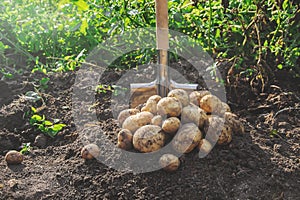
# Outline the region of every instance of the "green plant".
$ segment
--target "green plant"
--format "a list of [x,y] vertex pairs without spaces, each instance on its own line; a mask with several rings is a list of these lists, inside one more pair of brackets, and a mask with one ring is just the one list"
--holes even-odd
[[[43,133],[53,138],[54,137],[55,137],[57,133],[63,129],[66,125],[67,124],[59,123],[58,124],[59,120],[54,120],[54,122],[47,120],[46,119],[44,115],[40,116],[41,115],[35,114],[33,114],[30,119],[30,125],[32,125],[42,132]],[[32,108],[32,112],[35,113],[36,113],[36,110],[33,106]]]
[[23,143],[21,147],[20,153],[22,154],[26,154],[30,153],[31,149],[31,144],[29,143]]

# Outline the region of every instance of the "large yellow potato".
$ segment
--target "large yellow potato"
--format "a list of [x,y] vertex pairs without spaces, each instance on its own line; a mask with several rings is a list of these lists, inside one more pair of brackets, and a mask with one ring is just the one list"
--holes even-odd
[[190,96],[190,102],[198,106],[199,106],[200,100],[206,95],[208,95],[212,93],[207,90],[202,90],[200,91],[192,91],[194,92],[190,93],[189,98]]
[[239,121],[238,116],[230,112],[225,112],[224,117],[225,119],[225,123],[229,125],[232,129],[233,132],[238,134],[239,133],[244,133],[244,127],[240,120]]
[[142,111],[146,111],[150,112],[155,115],[156,113],[157,115],[157,104],[161,98],[159,95],[154,95],[152,96],[147,100],[146,105],[140,110]]
[[139,151],[144,153],[156,151],[163,147],[165,143],[165,134],[162,130],[161,127],[154,125],[145,125],[137,130],[133,136],[133,145],[135,149]]
[[157,113],[160,115],[164,116],[166,115],[170,117],[176,117],[180,115],[182,110],[182,106],[180,102],[177,98],[171,97],[164,97],[158,102],[157,107]]
[[213,114],[225,112],[223,108],[222,102],[217,96],[213,95],[205,95],[200,101],[200,106],[205,112],[209,113],[213,113]]
[[183,107],[188,105],[190,102],[188,93],[185,90],[181,89],[173,89],[175,90],[171,90],[168,94],[168,97],[173,97],[179,100],[181,103]]
[[168,118],[163,122],[162,127],[163,131],[172,135],[174,135],[177,131],[179,129],[180,125],[181,124],[179,119],[176,117],[171,117],[169,118]]
[[179,158],[172,154],[165,154],[163,155],[162,155],[159,161],[160,166],[161,166],[165,171],[170,172],[176,171],[179,167],[180,166],[180,162]]
[[11,150],[7,152],[5,156],[5,160],[7,163],[8,164],[18,164],[22,163],[22,162],[24,158],[23,154],[22,154],[19,152],[15,150]]
[[179,129],[177,133],[173,139],[172,143],[173,147],[177,152],[182,153],[188,153],[192,151],[199,143],[202,137],[202,134],[198,127],[193,123],[189,123],[185,124]]
[[92,143],[87,145],[82,148],[81,153],[82,158],[89,160],[95,158],[96,158],[100,155],[100,151],[99,147],[95,144]]
[[121,127],[123,123],[129,116],[130,116],[134,115],[140,112],[138,109],[128,109],[121,111],[118,116],[118,121],[120,125]]
[[133,133],[139,128],[145,125],[150,124],[153,117],[153,114],[145,111],[146,112],[142,112],[135,114],[137,115],[130,116],[125,120],[122,126],[123,129],[127,129],[128,130],[132,132],[130,133]]
[[182,109],[181,117],[182,123],[187,123],[191,122],[195,123],[198,127],[203,128],[205,121],[206,123],[207,117],[207,116],[204,110],[193,104],[190,104]]
[[132,133],[128,130],[126,129],[122,129],[118,134],[118,140],[117,147],[125,150],[129,150],[132,149],[133,145],[132,147],[132,141],[133,137]]

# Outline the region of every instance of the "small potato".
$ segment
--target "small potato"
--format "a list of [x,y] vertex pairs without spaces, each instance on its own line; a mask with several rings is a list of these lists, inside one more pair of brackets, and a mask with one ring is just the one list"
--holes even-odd
[[188,153],[192,151],[199,143],[202,137],[202,134],[198,127],[193,123],[186,123],[188,124],[184,124],[179,130],[175,136],[172,143],[173,147],[177,152],[182,153]]
[[139,151],[144,153],[156,151],[163,147],[165,142],[165,135],[162,130],[161,127],[154,125],[147,125],[138,129],[133,136],[133,145],[135,149]]
[[184,123],[188,123],[192,122],[196,124],[198,127],[203,128],[204,124],[207,119],[207,116],[204,110],[203,110],[197,106],[193,104],[190,104],[182,109],[181,118],[182,122]]
[[157,107],[157,113],[160,115],[164,116],[166,115],[170,117],[176,117],[180,115],[182,110],[182,106],[179,100],[173,97],[164,97],[158,102]]
[[142,112],[135,114],[137,115],[130,116],[125,120],[122,126],[123,129],[127,129],[128,130],[132,132],[130,133],[133,133],[139,128],[145,125],[150,124],[153,117],[153,114],[149,112],[145,111],[146,112]]
[[189,96],[187,92],[185,90],[181,89],[173,89],[175,90],[171,90],[168,94],[168,97],[173,97],[179,100],[181,103],[183,107],[188,105],[190,102]]
[[130,116],[134,115],[140,112],[138,109],[128,109],[121,111],[118,116],[118,121],[120,125],[121,127],[123,123],[129,116]]
[[200,151],[207,153],[208,153],[212,150],[212,146],[210,142],[208,140],[204,139],[202,139],[199,143],[198,147]]
[[14,150],[10,150],[5,156],[5,160],[7,163],[8,164],[21,164],[24,158],[23,154],[22,154],[19,152]]
[[179,119],[176,117],[171,117],[167,119],[163,122],[162,127],[163,131],[172,135],[174,135],[177,131],[179,129],[180,125],[181,124]]
[[214,113],[212,114],[219,113],[224,113],[224,111],[223,107],[222,102],[217,96],[213,95],[205,95],[200,101],[200,106],[205,112],[210,113]]
[[94,159],[92,158],[97,158],[100,154],[100,150],[98,146],[95,144],[89,144],[85,146],[84,146],[81,151],[81,154],[82,158],[89,160]]
[[218,139],[218,143],[219,145],[223,144],[227,144],[231,142],[232,140],[232,130],[230,126],[226,124],[224,124],[224,126]]
[[172,154],[165,154],[163,155],[162,155],[159,161],[160,166],[161,166],[165,171],[170,172],[176,171],[179,167],[180,166],[180,162],[179,158]]
[[157,104],[161,98],[159,95],[155,95],[151,96],[147,101],[146,104],[141,110],[142,111],[147,111],[153,113],[151,114],[156,114],[157,112]]
[[125,150],[129,150],[132,149],[133,145],[132,147],[132,140],[133,136],[131,132],[130,131],[126,129],[122,129],[118,134],[118,140],[117,147]]
[[153,125],[156,125],[161,127],[162,125],[162,120],[163,122],[162,117],[163,116],[158,115],[156,116],[154,116],[151,121],[152,126]]
[[199,106],[200,100],[206,95],[210,95],[211,93],[207,90],[203,90],[201,91],[194,91],[189,95],[190,99],[190,102],[196,105],[197,106]]
[[225,124],[227,124],[231,127],[233,132],[237,134],[242,133],[244,133],[244,127],[243,125],[238,118],[238,116],[230,112],[225,112],[225,116],[224,114],[225,120]]

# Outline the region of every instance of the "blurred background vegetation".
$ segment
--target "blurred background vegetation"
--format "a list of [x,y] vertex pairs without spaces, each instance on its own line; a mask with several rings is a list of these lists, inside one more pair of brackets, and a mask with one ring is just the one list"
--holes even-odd
[[[10,78],[25,71],[58,72],[73,70],[79,67],[91,50],[108,38],[134,28],[155,27],[155,0],[1,0],[0,5],[0,78]],[[249,77],[270,76],[276,71],[290,71],[294,77],[300,77],[300,62],[299,58],[300,52],[300,19],[299,2],[294,0],[192,0],[169,0],[169,23],[170,29],[186,34],[194,39],[212,56],[218,60],[231,63],[231,70]],[[152,62],[155,57],[155,49],[141,49],[126,55],[114,62],[112,67],[125,69]]]

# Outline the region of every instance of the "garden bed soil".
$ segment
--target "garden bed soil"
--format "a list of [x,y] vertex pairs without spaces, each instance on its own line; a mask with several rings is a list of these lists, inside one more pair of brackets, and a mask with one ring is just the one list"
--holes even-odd
[[[300,198],[300,139],[299,80],[278,76],[266,86],[264,92],[258,92],[261,88],[251,88],[249,80],[241,78],[236,79],[227,79],[226,75],[227,68],[225,64],[222,71],[225,80],[234,80],[231,84],[226,86],[227,96],[227,101],[233,112],[239,116],[245,127],[245,133],[233,135],[233,140],[229,145],[221,146],[215,146],[211,153],[204,158],[199,159],[197,151],[181,156],[181,167],[175,173],[168,173],[162,170],[139,174],[120,172],[109,167],[96,160],[84,161],[80,155],[80,151],[83,146],[80,134],[81,129],[76,129],[72,114],[72,92],[77,72],[58,73],[46,76],[51,79],[46,90],[40,93],[46,106],[42,107],[39,114],[43,114],[50,119],[59,119],[67,125],[55,138],[46,137],[42,142],[34,143],[36,136],[42,134],[29,124],[29,117],[25,114],[30,112],[31,106],[38,107],[42,106],[42,102],[38,101],[34,103],[27,101],[23,94],[34,89],[33,82],[47,75],[26,73],[11,80],[0,81],[1,94],[0,99],[0,199],[96,199],[287,199],[294,200]],[[111,141],[116,144],[117,140],[117,134],[120,129],[112,114],[110,98],[113,94],[109,91],[105,93],[97,93],[94,106],[99,122],[95,125],[91,125],[91,129],[100,127]],[[30,142],[33,147],[30,153],[26,155],[22,164],[18,165],[7,165],[4,159],[7,150],[18,149],[21,144]],[[115,84],[125,71],[107,70],[101,78],[101,82],[107,84]],[[202,83],[190,70],[180,71],[187,63],[175,63],[173,67],[188,77],[194,83]],[[89,120],[87,116],[85,127],[89,127]]]

